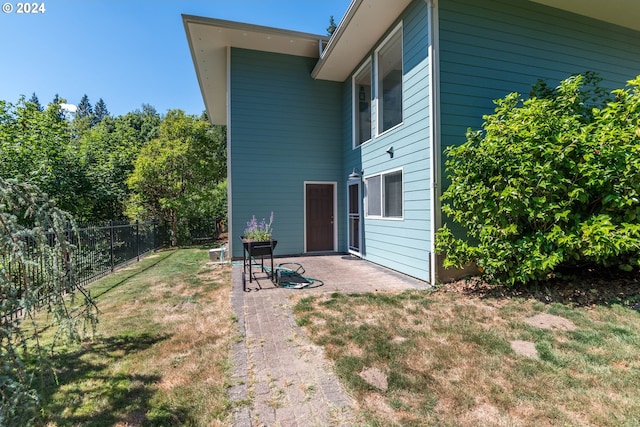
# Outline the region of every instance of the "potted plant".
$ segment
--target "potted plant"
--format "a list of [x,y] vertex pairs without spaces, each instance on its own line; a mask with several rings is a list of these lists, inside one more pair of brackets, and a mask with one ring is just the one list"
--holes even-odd
[[245,229],[241,239],[246,250],[253,256],[258,256],[271,255],[277,243],[277,241],[273,239],[272,233],[273,229],[272,227],[274,218],[273,211],[268,222],[263,218],[261,222],[258,222],[254,214],[251,220],[247,222],[247,226]]
[[243,289],[245,289],[247,270],[249,275],[249,282],[252,282],[253,278],[252,268],[254,264],[254,257],[260,258],[260,263],[258,264],[263,272],[266,271],[264,265],[264,257],[269,257],[271,262],[271,269],[267,274],[273,278],[273,251],[277,243],[272,237],[273,212],[272,211],[268,224],[264,218],[259,224],[254,214],[247,226],[241,238],[243,245],[243,272],[242,277],[243,285]]

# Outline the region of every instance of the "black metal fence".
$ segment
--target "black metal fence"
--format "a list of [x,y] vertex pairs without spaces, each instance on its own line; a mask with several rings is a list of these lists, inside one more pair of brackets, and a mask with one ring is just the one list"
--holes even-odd
[[161,228],[154,222],[117,223],[112,221],[108,225],[80,228],[69,232],[69,241],[77,247],[75,255],[75,270],[76,284],[85,284],[104,276],[110,273],[116,268],[133,261],[139,261],[140,256],[163,246],[166,241]]
[[[52,265],[52,259],[42,256],[33,243],[26,241],[28,263],[22,265],[10,262],[6,254],[0,254],[0,262],[13,285],[12,295],[4,295],[4,291],[0,295],[1,317],[5,322],[22,315],[22,307],[9,304],[9,300],[17,302],[23,289],[29,284],[37,284],[42,294],[38,298],[44,301],[47,295],[48,286],[53,286],[52,280],[63,281],[68,289],[91,282],[108,274],[117,268],[138,260],[145,254],[166,245],[166,231],[155,222],[118,223],[113,221],[106,225],[70,229],[66,231],[66,239],[76,248],[59,261],[60,265]],[[54,246],[54,236],[50,235],[50,245]]]

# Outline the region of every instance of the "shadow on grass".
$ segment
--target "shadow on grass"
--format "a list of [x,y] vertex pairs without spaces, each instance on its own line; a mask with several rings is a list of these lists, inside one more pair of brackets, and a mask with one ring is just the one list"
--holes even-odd
[[640,275],[638,271],[626,272],[612,268],[576,268],[564,270],[561,277],[553,278],[543,282],[511,287],[506,286],[489,284],[475,277],[443,285],[440,291],[449,292],[455,292],[482,298],[515,298],[534,299],[546,304],[557,303],[579,307],[585,307],[597,305],[606,306],[617,304],[640,311]]
[[[57,371],[58,381],[50,380],[40,391],[48,421],[60,426],[74,425],[93,426],[138,425],[156,425],[160,426],[183,425],[189,418],[188,410],[180,408],[153,408],[152,401],[161,379],[160,375],[153,375],[133,373],[127,367],[128,362],[125,357],[146,350],[170,336],[139,335],[125,335],[102,339],[82,346],[78,351],[62,353],[56,356],[53,361]],[[114,365],[122,365],[122,369],[113,369]],[[154,413],[151,419],[148,415],[150,411]]]
[[[125,275],[121,272],[122,276],[120,280],[107,288],[103,289],[101,292],[92,296],[96,299],[104,295],[122,285],[131,279],[141,274],[154,267],[158,264],[168,259],[176,253],[175,249],[166,256],[159,256],[154,262],[150,263],[142,268],[132,268],[131,274]],[[118,272],[114,273],[118,275]]]

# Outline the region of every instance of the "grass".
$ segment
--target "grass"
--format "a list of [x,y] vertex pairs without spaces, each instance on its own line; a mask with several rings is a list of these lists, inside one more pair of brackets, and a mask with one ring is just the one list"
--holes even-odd
[[62,347],[54,360],[58,379],[44,384],[42,390],[44,404],[43,423],[48,426],[203,426],[230,425],[231,404],[226,394],[229,380],[229,347],[236,336],[229,299],[230,285],[230,267],[226,265],[206,265],[208,254],[205,250],[185,249],[156,253],[91,285],[91,294],[96,296],[100,313],[97,334],[78,345]]
[[[411,292],[395,294],[332,295],[301,298],[294,308],[298,324],[306,329],[313,341],[323,346],[341,379],[360,406],[363,418],[372,426],[578,426],[587,425],[610,426],[640,426],[640,395],[636,392],[640,379],[640,312],[620,305],[603,305],[586,308],[514,298],[480,298],[444,292]],[[528,324],[525,319],[540,313],[561,317],[574,323],[575,329],[546,329]],[[511,346],[511,341],[528,341],[535,345],[537,358],[517,354]],[[387,376],[384,386],[366,381],[362,372],[373,369]]]
[[[636,392],[640,379],[640,312],[618,304],[581,307],[557,303],[544,304],[534,299],[472,296],[440,291],[412,292],[347,295],[338,293],[300,298],[293,309],[298,322],[333,361],[334,368],[360,407],[358,417],[370,426],[640,426],[640,395]],[[157,253],[89,286],[101,311],[97,334],[78,345],[60,348],[54,362],[58,380],[43,384],[43,426],[230,426],[232,405],[227,395],[230,374],[229,347],[238,338],[230,305],[230,266],[206,266],[208,251],[191,249]],[[544,329],[526,322],[531,316],[544,314],[569,320],[574,328]],[[517,354],[510,344],[515,341],[533,342],[538,357]],[[300,390],[313,400],[317,391],[311,385]],[[276,394],[270,404],[275,410],[283,404]]]

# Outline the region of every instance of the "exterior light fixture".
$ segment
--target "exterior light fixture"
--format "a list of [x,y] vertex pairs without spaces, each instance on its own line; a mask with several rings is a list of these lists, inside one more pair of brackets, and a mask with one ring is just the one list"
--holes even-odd
[[353,168],[353,170],[351,174],[349,174],[348,179],[351,180],[359,180],[361,177],[364,171],[357,172],[357,168]]

